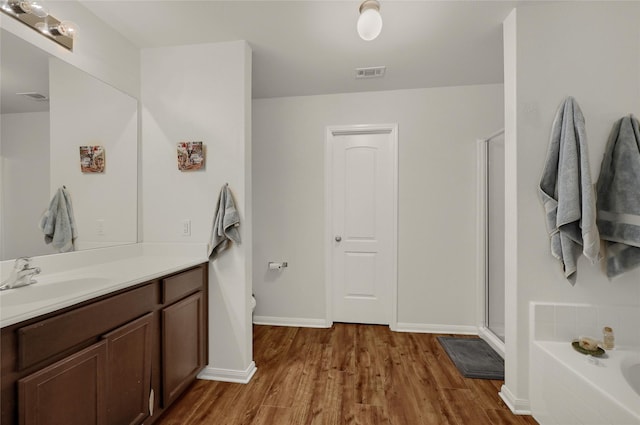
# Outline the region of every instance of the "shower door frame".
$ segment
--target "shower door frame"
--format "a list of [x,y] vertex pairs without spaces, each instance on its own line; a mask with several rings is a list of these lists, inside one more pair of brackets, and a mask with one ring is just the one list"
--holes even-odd
[[486,138],[477,140],[477,254],[477,311],[478,335],[484,340],[499,354],[504,358],[505,356],[505,344],[488,326],[488,315],[489,311],[488,304],[489,300],[488,293],[489,288],[488,247],[489,242],[488,231],[488,203],[487,199],[488,189],[488,143],[494,138],[504,134],[504,129],[498,131]]

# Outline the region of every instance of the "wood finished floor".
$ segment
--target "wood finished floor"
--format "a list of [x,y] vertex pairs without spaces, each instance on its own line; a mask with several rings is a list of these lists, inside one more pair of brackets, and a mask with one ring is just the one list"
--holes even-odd
[[207,424],[242,425],[450,425],[517,425],[538,424],[531,416],[514,416],[497,395],[503,381],[468,379],[461,376],[433,334],[396,333],[383,326],[336,324],[330,329],[254,326],[254,357],[258,370],[248,385],[198,380],[157,423],[161,425],[200,425]]

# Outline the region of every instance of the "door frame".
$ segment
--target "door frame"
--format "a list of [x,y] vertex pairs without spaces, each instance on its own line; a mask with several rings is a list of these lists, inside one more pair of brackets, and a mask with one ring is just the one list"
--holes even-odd
[[392,240],[390,251],[393,262],[392,266],[392,279],[390,291],[391,297],[391,313],[389,319],[389,326],[391,330],[397,330],[397,303],[398,281],[398,123],[392,124],[337,125],[326,126],[325,139],[325,154],[324,158],[325,168],[325,229],[324,234],[325,260],[326,326],[330,328],[333,324],[333,282],[332,278],[333,260],[333,238],[332,227],[333,209],[332,194],[333,146],[332,141],[334,136],[368,134],[390,134],[392,146],[392,173],[393,177],[392,188],[393,209],[392,232]]
[[504,134],[504,130],[499,130],[486,138],[477,140],[477,260],[476,274],[477,278],[477,313],[478,335],[490,345],[501,357],[505,358],[505,343],[498,338],[487,326],[488,318],[488,245],[489,241],[488,234],[488,216],[487,212],[488,206],[487,198],[488,178],[488,170],[487,166],[488,152],[488,143],[494,138]]

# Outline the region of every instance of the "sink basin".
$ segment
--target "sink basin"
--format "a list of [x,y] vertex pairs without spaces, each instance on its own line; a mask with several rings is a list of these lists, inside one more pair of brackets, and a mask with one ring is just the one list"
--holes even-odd
[[640,396],[640,356],[636,354],[635,356],[630,356],[624,359],[621,364],[621,369],[624,376],[627,382],[636,393]]
[[5,307],[31,304],[48,300],[72,296],[72,295],[90,292],[108,283],[110,279],[99,277],[77,277],[54,281],[47,281],[45,276],[41,281],[37,278],[38,282],[34,284],[22,287],[0,291],[0,306]]

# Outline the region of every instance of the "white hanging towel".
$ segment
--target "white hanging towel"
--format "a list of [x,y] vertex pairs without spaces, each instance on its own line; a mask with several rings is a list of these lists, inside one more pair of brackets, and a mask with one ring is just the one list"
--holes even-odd
[[568,97],[561,103],[553,122],[548,151],[543,173],[540,183],[538,194],[545,208],[547,229],[550,237],[552,255],[562,263],[565,276],[571,284],[575,284],[578,258],[582,252],[593,264],[600,259],[600,245],[598,229],[596,225],[596,201],[590,173],[584,117],[577,103],[572,97]]
[[221,252],[228,248],[231,240],[236,243],[241,243],[239,230],[240,220],[232,194],[227,183],[221,189],[215,214],[209,245],[209,256],[212,260]]
[[640,267],[640,122],[632,114],[621,119],[615,123],[605,150],[598,182],[597,213],[597,222],[600,234],[605,243],[606,274],[610,278]]

